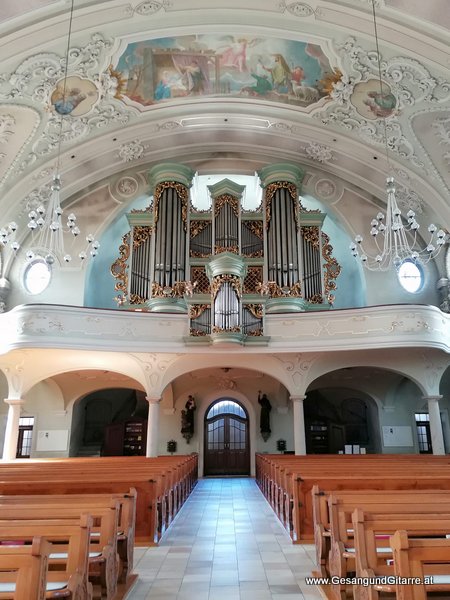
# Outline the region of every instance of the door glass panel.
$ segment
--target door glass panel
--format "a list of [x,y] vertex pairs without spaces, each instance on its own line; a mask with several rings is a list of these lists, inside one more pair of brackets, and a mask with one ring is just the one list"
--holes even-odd
[[246,446],[246,424],[236,420],[230,418],[230,450],[244,450]]
[[208,423],[208,450],[215,451],[224,449],[224,419],[220,419],[212,423]]

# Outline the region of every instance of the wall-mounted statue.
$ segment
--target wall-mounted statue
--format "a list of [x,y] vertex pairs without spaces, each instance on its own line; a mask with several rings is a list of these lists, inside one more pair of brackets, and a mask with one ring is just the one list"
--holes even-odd
[[181,410],[181,417],[182,421],[181,428],[181,433],[188,444],[194,433],[194,412],[196,408],[195,401],[192,395],[189,395],[188,399],[185,405],[185,410]]
[[272,408],[270,402],[267,397],[265,393],[261,395],[261,390],[258,393],[258,402],[261,406],[260,421],[260,429],[262,438],[267,441],[271,434],[270,421],[270,412]]

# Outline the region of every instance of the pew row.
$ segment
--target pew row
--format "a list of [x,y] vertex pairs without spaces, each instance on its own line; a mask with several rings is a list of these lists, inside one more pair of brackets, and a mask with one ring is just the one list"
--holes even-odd
[[351,455],[324,455],[290,456],[256,454],[256,481],[295,543],[304,540],[312,540],[314,536],[312,489],[316,484],[320,489],[329,491],[352,490],[406,490],[429,489],[450,490],[450,469],[442,467],[450,465],[450,457],[430,456],[425,458],[421,455],[399,455]]
[[[450,539],[434,539],[410,538],[406,530],[398,530],[390,540],[393,554],[394,574],[398,579],[395,588],[397,600],[427,600],[427,590],[441,592],[450,597]],[[432,576],[432,583],[427,585],[425,577]],[[405,582],[412,578],[416,580],[413,584]]]
[[34,537],[31,544],[27,546],[23,545],[0,546],[0,600],[46,600],[46,590],[48,558],[51,552],[51,545],[41,537]]
[[[66,598],[70,600],[92,599],[93,586],[88,580],[88,566],[89,542],[93,520],[89,515],[84,515],[78,519],[47,519],[14,521],[16,520],[0,520],[0,540],[10,546],[0,545],[0,553],[8,554],[8,549],[26,552],[25,548],[32,548],[37,537],[49,543],[50,548],[45,548],[45,563],[48,568],[45,577],[41,569],[41,587],[45,587],[44,598]],[[5,589],[3,598],[12,598],[16,600],[14,587],[9,592]],[[29,597],[32,598],[35,590],[28,584]],[[2,580],[5,584],[9,582]]]
[[130,488],[135,488],[137,493],[135,537],[136,543],[156,545],[164,531],[188,496],[196,482],[198,469],[197,455],[149,458],[145,457],[115,457],[52,459],[30,459],[0,464],[0,495],[56,494],[61,495],[86,494],[119,494]]

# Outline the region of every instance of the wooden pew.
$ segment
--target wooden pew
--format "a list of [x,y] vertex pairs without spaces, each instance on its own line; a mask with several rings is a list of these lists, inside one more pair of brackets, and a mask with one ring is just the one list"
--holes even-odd
[[0,546],[0,600],[46,600],[46,590],[48,558],[51,552],[51,545],[41,537],[34,537],[31,544],[26,546],[13,545],[9,546]]
[[289,498],[290,514],[288,521],[292,522],[291,536],[294,542],[313,539],[314,534],[311,490],[314,485],[318,485],[321,489],[331,490],[354,489],[367,490],[450,489],[450,469],[442,468],[450,464],[450,457],[410,455],[331,455],[285,456],[257,454],[256,459],[258,483],[280,518],[286,520],[280,513],[281,502],[276,500],[279,495],[278,487],[283,486],[284,492]]
[[[133,486],[137,491],[136,520],[136,543],[156,544],[162,533],[190,492],[197,478],[197,455],[151,458],[141,457],[86,458],[54,459],[31,459],[0,464],[0,494],[15,494],[19,495],[56,493],[61,494],[102,493],[122,493]],[[50,491],[48,481],[53,483]],[[175,500],[170,502],[172,496]]]
[[[395,576],[400,578],[399,582],[412,577],[418,580],[413,584],[409,583],[395,584],[396,600],[427,600],[427,591],[443,592],[446,596],[450,596],[450,539],[435,539],[409,538],[407,530],[399,530],[389,539],[393,554],[394,570]],[[427,576],[433,577],[433,582],[430,586],[425,584]]]
[[[390,536],[394,535],[397,530],[406,530],[410,536],[439,538],[444,542],[446,534],[450,531],[450,514],[397,514],[383,515],[375,514],[369,514],[357,508],[353,514],[353,521],[355,545],[356,576],[361,578],[394,576],[394,572],[392,547],[390,545]],[[354,585],[353,590],[354,600],[378,600],[381,592],[395,593],[395,584],[382,581],[380,583],[370,586],[368,597],[368,588],[363,585]],[[336,586],[332,586],[334,597],[340,599],[345,597],[340,589]],[[383,535],[382,539],[377,538],[379,534]]]
[[402,511],[407,512],[432,512],[436,510],[440,512],[450,512],[450,491],[433,490],[397,491],[382,491],[372,490],[367,492],[350,490],[341,490],[328,494],[319,490],[318,486],[314,486],[312,493],[317,569],[320,574],[325,577],[329,575],[328,562],[331,546],[331,539],[342,544],[348,544],[348,538],[354,537],[347,532],[352,528],[352,513],[357,508],[361,508],[370,512],[391,512],[398,513]]
[[21,506],[26,505],[47,507],[50,511],[50,505],[59,504],[64,507],[73,506],[77,507],[80,513],[85,512],[90,512],[90,508],[97,506],[108,508],[113,500],[119,504],[119,513],[117,529],[117,550],[120,559],[119,582],[124,584],[132,573],[135,537],[136,491],[133,487],[125,494],[94,494],[54,495],[0,496],[0,511],[3,506]]
[[[117,540],[117,529],[119,506],[115,501],[110,500],[110,506],[98,505],[85,506],[81,509],[76,505],[64,505],[64,503],[52,502],[50,500],[44,505],[35,505],[17,504],[13,506],[0,505],[0,514],[3,524],[9,521],[16,523],[34,521],[40,521],[47,524],[49,528],[53,527],[53,520],[65,520],[72,519],[73,523],[79,521],[81,511],[84,510],[90,514],[93,520],[88,541],[88,567],[89,579],[92,584],[100,586],[102,599],[112,600],[117,591],[118,571]],[[51,558],[64,562],[68,560],[68,550],[62,549],[57,552],[53,551]],[[48,539],[43,528],[41,533]]]
[[[20,540],[32,545],[34,538],[39,537],[50,543],[50,553],[48,559],[48,570],[46,578],[46,598],[68,598],[69,600],[92,599],[92,586],[88,579],[88,559],[90,534],[93,523],[92,518],[87,514],[78,519],[57,519],[21,521],[7,520],[0,520],[0,540],[4,542],[16,542]],[[65,553],[66,558],[62,559],[58,557],[58,553]],[[1,546],[6,550],[9,546]]]

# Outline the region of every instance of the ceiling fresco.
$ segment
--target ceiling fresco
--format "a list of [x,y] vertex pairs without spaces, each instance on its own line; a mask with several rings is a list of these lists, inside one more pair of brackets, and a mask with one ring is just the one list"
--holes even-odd
[[122,82],[121,97],[143,109],[162,102],[181,100],[194,97],[249,97],[302,107],[306,107],[317,102],[330,93],[332,84],[340,79],[340,72],[332,65],[320,46],[306,42],[246,35],[223,34],[219,35],[198,35],[164,38],[129,43],[113,68],[117,76]]

